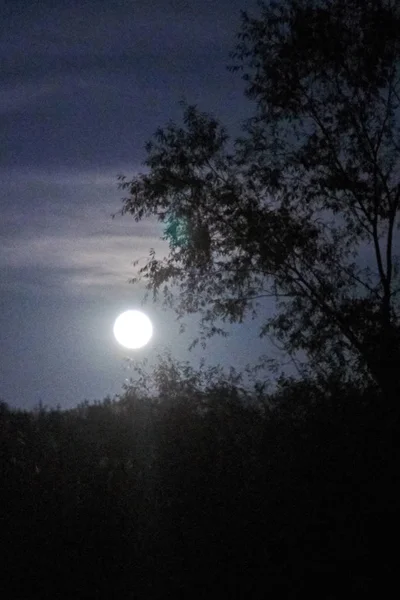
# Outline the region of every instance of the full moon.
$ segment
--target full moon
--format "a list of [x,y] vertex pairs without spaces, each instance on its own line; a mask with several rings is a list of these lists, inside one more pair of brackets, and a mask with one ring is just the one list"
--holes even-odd
[[148,343],[153,333],[153,328],[150,319],[143,313],[137,310],[128,310],[117,317],[113,329],[116,340],[124,347],[130,349],[137,349],[142,347]]

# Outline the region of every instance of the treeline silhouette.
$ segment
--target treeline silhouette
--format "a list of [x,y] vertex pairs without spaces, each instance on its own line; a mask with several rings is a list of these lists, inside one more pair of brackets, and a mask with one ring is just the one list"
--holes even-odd
[[398,509],[398,452],[379,392],[348,387],[322,390],[310,381],[281,381],[275,393],[252,395],[235,385],[217,384],[202,390],[192,386],[172,386],[166,397],[150,397],[131,386],[119,397],[69,410],[39,408],[28,412],[1,405],[1,480],[3,571],[1,585],[7,599],[52,598],[127,598],[205,597],[211,594],[245,598],[296,598],[315,593],[320,598],[342,598],[344,593],[357,597],[381,594],[396,570],[395,527]]

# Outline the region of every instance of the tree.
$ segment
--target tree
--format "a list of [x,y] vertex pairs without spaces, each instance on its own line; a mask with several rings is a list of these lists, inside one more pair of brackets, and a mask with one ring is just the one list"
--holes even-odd
[[165,223],[164,236],[169,243],[169,256],[159,261],[152,250],[148,261],[139,271],[138,278],[144,278],[155,299],[162,293],[165,303],[174,307],[179,315],[200,312],[202,338],[222,332],[221,321],[240,322],[249,314],[260,314],[262,297],[274,297],[278,310],[273,318],[266,317],[260,335],[274,334],[292,355],[304,350],[312,368],[327,374],[340,373],[344,377],[376,382],[385,391],[399,387],[399,264],[395,245],[400,197],[400,4],[391,0],[273,0],[260,4],[260,14],[253,18],[244,12],[232,69],[243,73],[248,99],[254,102],[254,116],[243,125],[243,135],[232,144],[225,129],[214,117],[201,113],[196,107],[186,106],[183,125],[170,124],[158,130],[147,146],[146,170],[129,181],[121,177],[121,187],[129,191],[121,212],[132,214],[137,222],[150,215]]

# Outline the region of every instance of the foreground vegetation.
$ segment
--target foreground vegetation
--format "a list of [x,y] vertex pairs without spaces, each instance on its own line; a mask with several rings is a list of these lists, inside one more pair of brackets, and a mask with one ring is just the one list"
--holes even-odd
[[332,389],[324,391],[310,381],[296,382],[282,380],[273,394],[252,394],[222,378],[205,386],[189,373],[164,367],[159,369],[159,388],[150,395],[141,385],[130,385],[121,397],[91,405],[84,404],[72,410],[38,410],[26,413],[1,405],[1,465],[2,539],[4,551],[2,585],[8,590],[6,598],[128,598],[201,597],[212,593],[245,598],[296,598],[305,593],[316,593],[323,598],[338,598],[345,594],[375,595],[388,584],[396,563],[392,548],[398,501],[398,454],[393,443],[393,419],[387,419],[377,390]]

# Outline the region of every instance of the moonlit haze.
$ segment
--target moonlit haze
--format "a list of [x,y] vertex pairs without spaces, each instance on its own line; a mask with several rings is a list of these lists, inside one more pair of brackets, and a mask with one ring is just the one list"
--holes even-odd
[[[131,177],[143,169],[146,143],[160,125],[181,118],[181,99],[221,118],[228,127],[236,126],[249,110],[239,78],[226,68],[240,22],[241,0],[167,2],[86,0],[78,3],[18,0],[1,4],[0,61],[0,131],[4,141],[0,155],[0,171],[2,179],[2,207],[0,227],[0,354],[3,358],[0,373],[0,399],[12,405],[30,409],[37,405],[71,407],[86,399],[90,401],[119,393],[127,374],[126,361],[116,349],[112,328],[122,306],[141,306],[145,286],[128,284],[137,274],[132,263],[139,259],[142,267],[151,247],[161,259],[167,252],[160,225],[151,220],[140,223],[118,215],[124,193],[117,188],[119,173]],[[179,360],[190,360],[196,366],[203,356],[200,346],[189,353],[187,348],[198,332],[197,315],[189,315],[182,334],[174,314],[148,302],[143,310],[157,326],[157,343],[148,344],[142,351],[150,361],[166,348]],[[230,339],[217,338],[207,347],[207,362],[243,366],[264,349],[263,341],[253,351],[259,325],[254,322],[247,329],[232,327]]]

